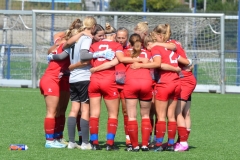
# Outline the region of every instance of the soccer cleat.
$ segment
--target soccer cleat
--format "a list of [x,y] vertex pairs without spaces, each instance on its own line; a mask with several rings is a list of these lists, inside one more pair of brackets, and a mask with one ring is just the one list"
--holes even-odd
[[168,146],[167,145],[164,149],[164,151],[174,151],[174,146],[172,145]]
[[82,147],[80,146],[75,142],[69,142],[68,145],[68,147],[66,148],[70,149],[74,149],[75,148],[80,149]]
[[149,151],[149,148],[146,146],[142,146],[141,149],[143,151]]
[[126,145],[126,148],[123,150],[127,151],[131,151],[132,149],[132,145]]
[[134,149],[132,146],[132,152],[139,152],[140,149],[139,146],[136,146]]
[[57,139],[58,142],[62,144],[68,145],[68,143],[65,139],[61,138],[62,139]]
[[158,152],[162,152],[163,150],[162,146],[156,146],[155,144],[154,148],[150,149],[153,151]]
[[91,144],[89,143],[85,144],[87,143],[82,142],[81,147],[82,150],[91,150],[92,148]]
[[97,144],[93,144],[92,146],[92,150],[102,150],[102,148]]
[[64,148],[67,146],[64,144],[62,144],[57,141],[58,140],[49,141],[47,140],[45,144],[45,148]]
[[119,149],[120,148],[114,145],[112,145],[106,144],[106,151],[118,151]]
[[189,148],[187,144],[187,146],[183,146],[182,144],[178,143],[177,142],[174,148],[174,151],[183,152],[184,151],[188,151]]

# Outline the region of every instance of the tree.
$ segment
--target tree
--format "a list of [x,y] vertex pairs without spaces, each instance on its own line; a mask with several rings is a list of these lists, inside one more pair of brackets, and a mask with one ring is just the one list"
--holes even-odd
[[[143,9],[143,0],[111,0],[110,5],[110,10],[115,11],[130,11],[141,12]],[[158,12],[167,11],[172,9],[179,5],[178,2],[178,0],[147,0],[147,10],[149,10],[151,12]]]

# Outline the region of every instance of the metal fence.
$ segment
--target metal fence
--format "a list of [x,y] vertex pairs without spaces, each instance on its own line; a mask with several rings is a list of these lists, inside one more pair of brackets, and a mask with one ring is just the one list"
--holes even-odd
[[[11,85],[12,86],[30,86],[34,88],[38,86],[38,82],[44,71],[47,66],[46,59],[47,50],[50,46],[53,34],[59,31],[66,30],[72,22],[77,18],[83,19],[87,15],[93,16],[97,19],[98,23],[104,26],[106,22],[110,22],[115,28],[124,27],[128,28],[131,34],[135,25],[141,21],[148,21],[150,29],[160,23],[170,23],[172,30],[172,38],[179,40],[185,48],[189,57],[194,59],[196,64],[194,69],[194,73],[198,81],[198,84],[195,90],[197,92],[204,92],[215,91],[219,93],[232,92],[237,92],[238,85],[236,80],[238,76],[236,73],[237,67],[236,58],[236,32],[233,32],[227,25],[231,26],[238,21],[233,18],[226,20],[224,14],[208,14],[150,13],[111,12],[57,11],[53,11],[33,10],[32,12],[16,11],[0,11],[0,26],[4,27],[0,34],[3,40],[1,46],[1,51],[0,82],[1,86]],[[235,36],[231,36],[233,33]]]

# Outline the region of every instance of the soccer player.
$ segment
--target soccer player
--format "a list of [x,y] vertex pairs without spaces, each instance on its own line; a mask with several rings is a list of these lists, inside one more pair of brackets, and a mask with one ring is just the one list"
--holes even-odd
[[140,22],[135,26],[134,30],[134,34],[135,33],[139,34],[142,40],[142,44],[143,46],[141,47],[144,47],[143,43],[144,43],[145,36],[148,35],[149,27],[148,26],[148,22]]
[[[46,139],[45,148],[62,148],[66,147],[66,144],[61,144],[63,143],[62,134],[64,128],[65,120],[65,113],[68,102],[69,93],[66,88],[69,86],[66,83],[66,78],[62,78],[63,72],[67,72],[69,63],[69,60],[65,60],[61,61],[51,61],[48,66],[44,74],[41,78],[40,83],[40,88],[41,92],[44,96],[47,112],[44,122],[44,127]],[[54,36],[54,40],[55,44],[50,48],[48,52],[54,52],[57,54],[63,52],[62,45],[66,40],[66,36],[61,33]],[[72,27],[77,20],[72,23]],[[61,77],[58,76],[61,75]]]
[[[131,69],[130,66],[132,64],[127,64],[126,69],[126,77],[123,91],[126,102],[128,117],[128,123],[127,127],[131,142],[132,146],[126,150],[131,151],[139,151],[138,136],[138,132],[137,111],[138,100],[140,104],[141,122],[142,144],[141,151],[149,151],[148,145],[148,141],[150,133],[152,129],[149,117],[151,107],[152,95],[152,80],[151,75],[149,69],[142,68],[138,69]],[[139,34],[132,34],[129,39],[130,44],[131,48],[125,51],[124,56],[133,58],[137,58],[141,57],[150,60],[151,56],[151,53],[141,48],[142,48],[142,42],[141,38]]]
[[[119,102],[117,85],[115,81],[115,67],[119,62],[116,57],[111,61],[107,60],[104,58],[96,58],[98,59],[93,59],[91,63],[93,67],[92,70],[92,74],[90,80],[89,89],[88,89],[90,100],[90,129],[91,139],[93,147],[93,150],[101,150],[101,147],[99,146],[98,131],[99,121],[101,106],[101,98],[103,97],[106,106],[108,111],[107,135],[106,149],[107,151],[118,150],[119,148],[114,145],[114,140],[116,133],[118,122],[118,118]],[[116,33],[116,29],[112,27],[109,23],[106,23],[105,34],[106,38],[101,41],[94,43],[91,47],[91,52],[104,51],[110,49],[117,53],[122,53],[123,48],[120,43],[115,42]],[[104,63],[108,64],[107,68],[103,69],[101,67],[105,66]]]
[[[126,146],[132,145],[131,144],[131,143],[127,128],[128,118],[126,106],[126,104],[123,92],[123,87],[125,79],[125,74],[126,68],[124,64],[123,63],[119,63],[119,64],[115,66],[116,77],[116,81],[118,88],[119,93],[122,107],[122,112],[124,119],[124,128],[126,139]],[[116,41],[122,45],[123,47],[123,51],[124,51],[130,48],[128,41],[129,32],[126,28],[122,27],[121,27],[117,30],[116,37]]]

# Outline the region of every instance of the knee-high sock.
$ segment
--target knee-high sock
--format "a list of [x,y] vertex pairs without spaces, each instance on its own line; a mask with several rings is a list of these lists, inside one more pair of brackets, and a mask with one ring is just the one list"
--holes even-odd
[[90,140],[91,140],[93,144],[97,144],[97,145],[99,144],[98,139],[98,130],[99,122],[99,118],[90,117],[89,123],[90,133]]
[[55,118],[45,118],[44,121],[44,127],[46,140],[48,140],[53,141],[54,139],[54,135],[56,120]]
[[107,137],[106,135],[107,140],[106,144],[113,145],[114,143],[114,139],[116,134],[118,122],[118,120],[113,118],[109,118],[108,120],[107,133]]
[[156,146],[161,146],[163,141],[166,130],[166,122],[164,121],[158,121],[156,124]]
[[82,131],[82,142],[87,143],[85,144],[89,143],[89,121],[86,120],[82,118],[80,120],[81,131],[82,129],[81,133]]
[[186,127],[177,127],[178,131],[178,134],[179,142],[187,142],[188,135]]
[[75,141],[75,137],[76,123],[76,118],[74,117],[68,117],[68,123],[67,121],[68,131],[69,141],[74,143]]
[[138,123],[135,119],[134,121],[128,121],[128,131],[133,148],[134,147],[138,146],[139,145],[138,142]]
[[80,124],[81,115],[78,115],[77,118],[77,128],[78,130],[79,142],[83,141],[82,140],[82,136]]
[[177,123],[175,122],[168,122],[168,145],[173,145],[174,143],[174,141],[176,133],[177,127]]
[[142,146],[147,146],[148,144],[149,137],[150,133],[152,130],[151,122],[150,119],[142,119],[141,124],[142,139]]
[[127,127],[128,121],[128,116],[126,115],[124,115],[124,127],[125,135],[128,135],[128,131]]

